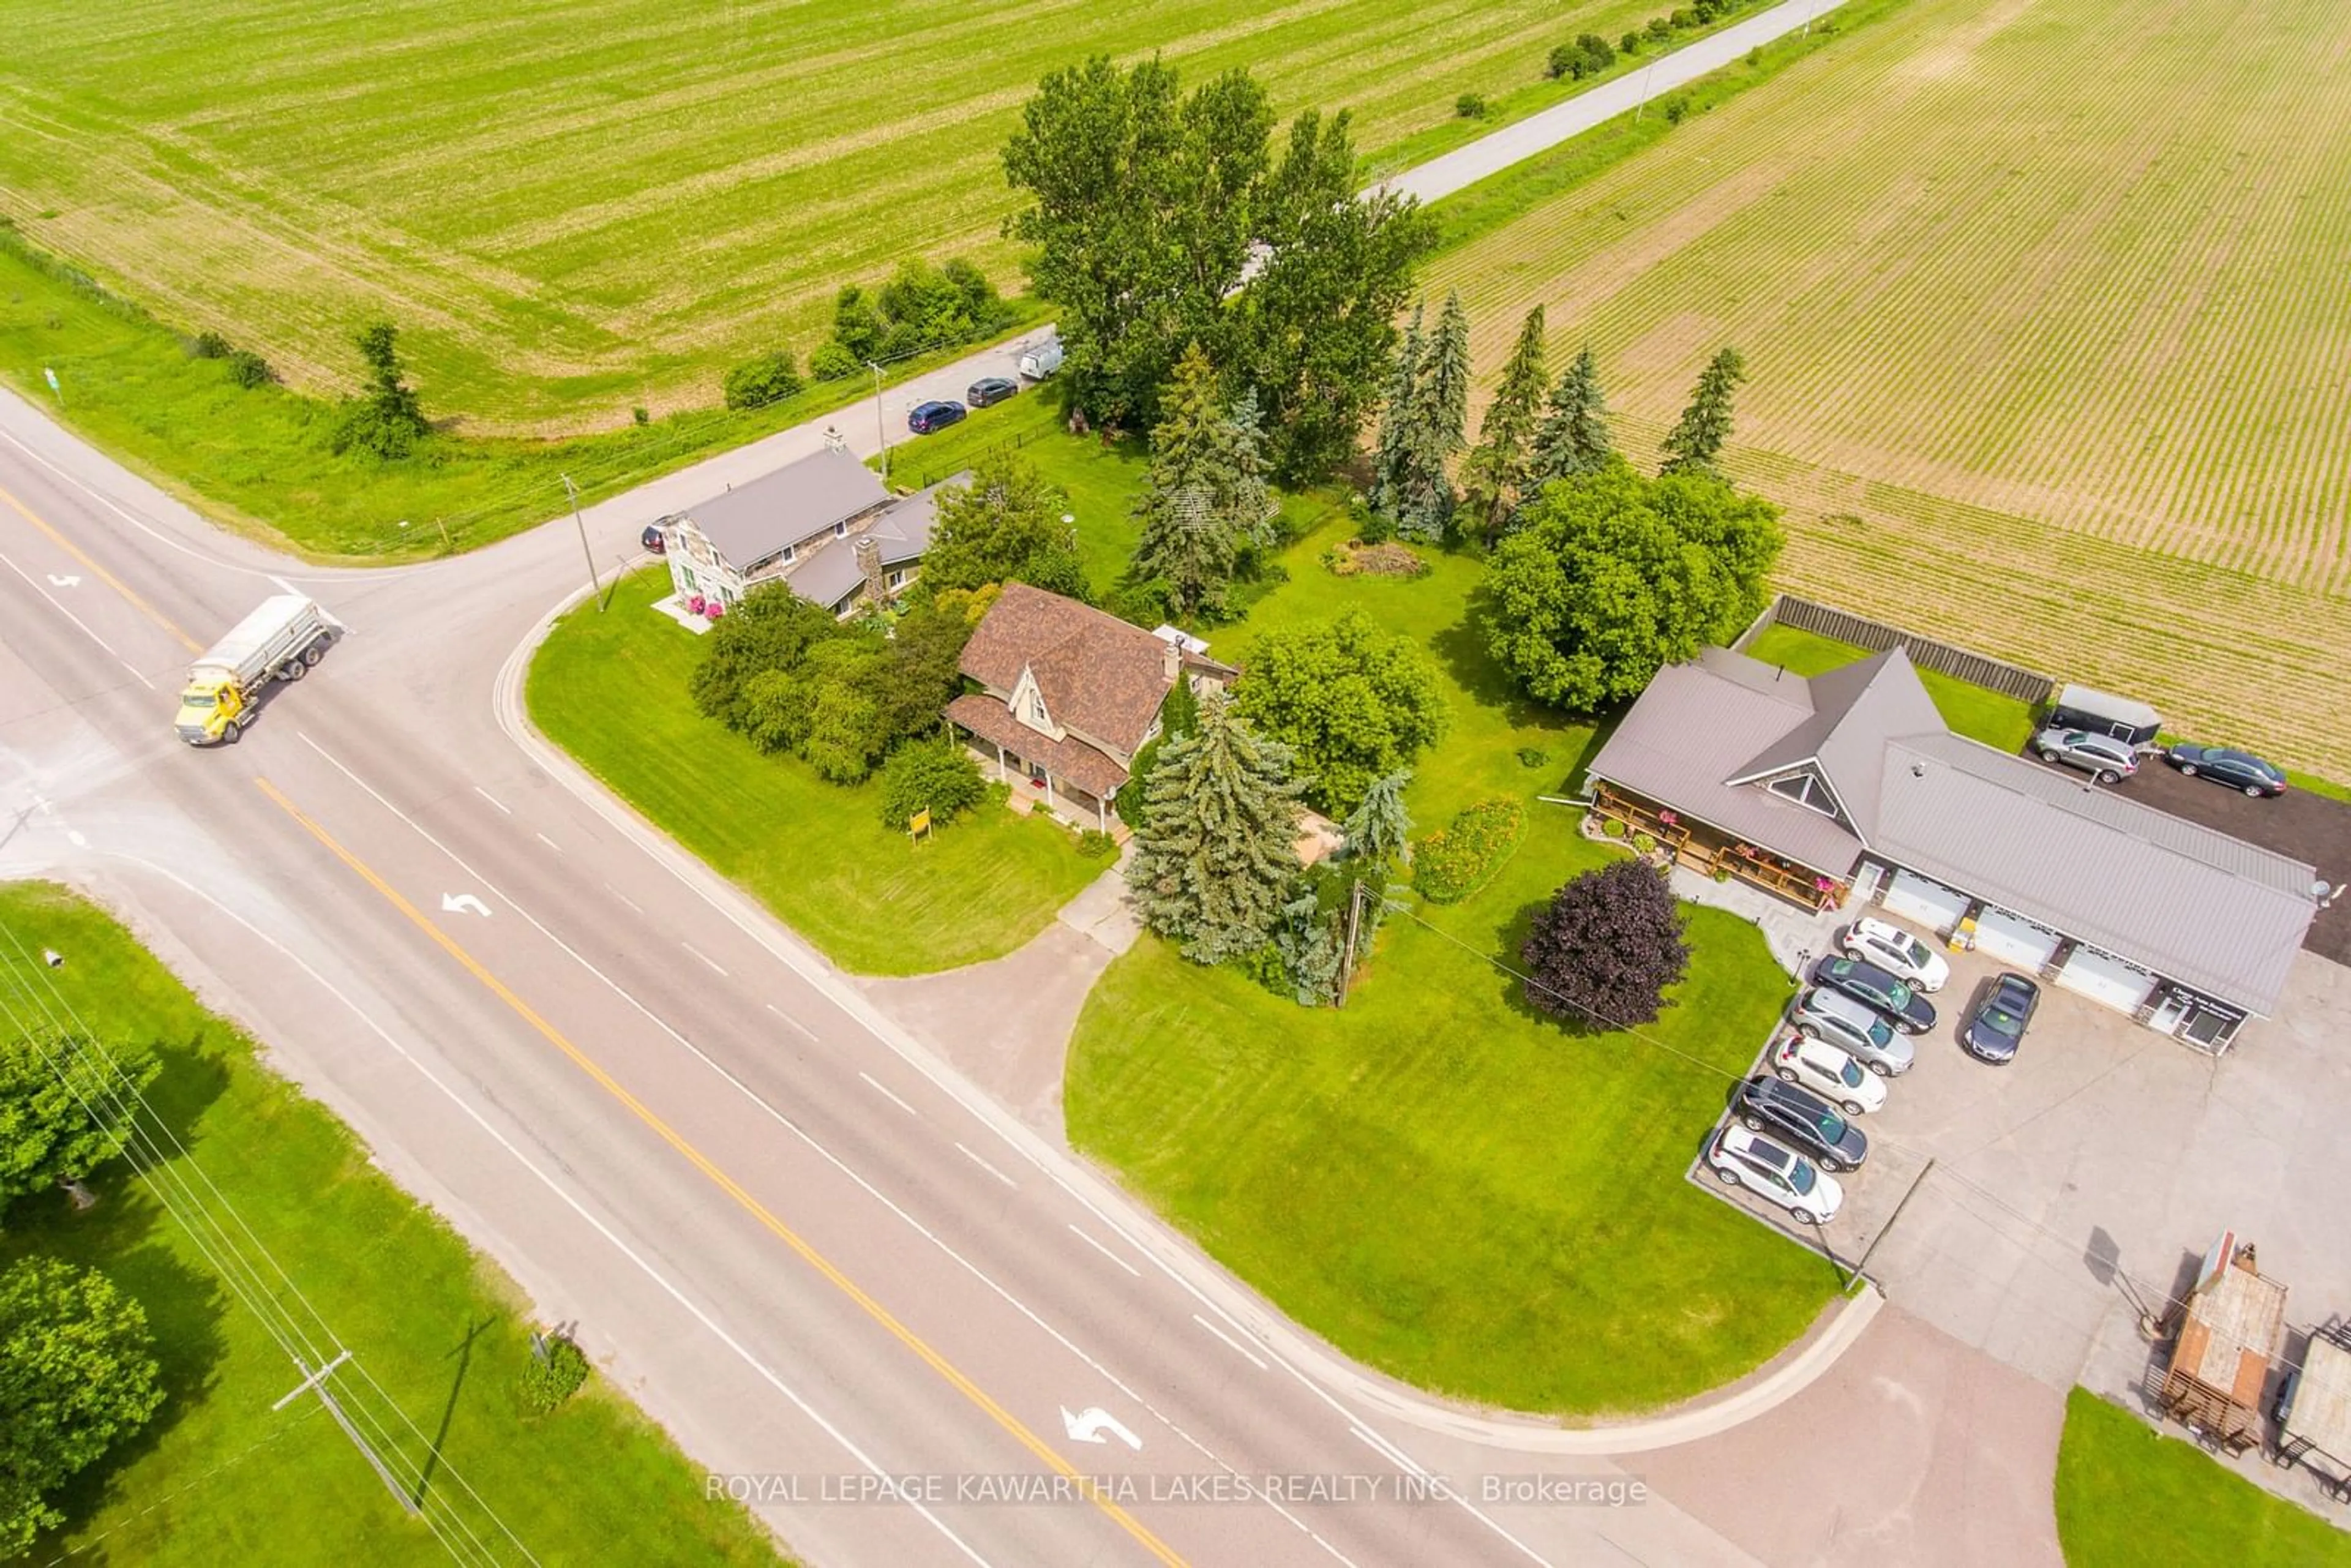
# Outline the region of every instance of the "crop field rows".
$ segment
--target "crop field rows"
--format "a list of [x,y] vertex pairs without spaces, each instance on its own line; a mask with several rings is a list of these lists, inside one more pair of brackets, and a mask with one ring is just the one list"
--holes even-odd
[[1053,0],[998,0],[945,8],[903,0],[528,0],[490,10],[449,0],[147,0],[81,8],[0,0],[0,205],[32,235],[183,326],[222,329],[308,387],[349,382],[348,331],[377,313],[405,325],[427,401],[488,430],[554,432],[626,422],[628,407],[707,403],[724,365],[779,337],[812,348],[840,283],[883,277],[902,256],[974,256],[1008,292],[1020,284],[999,225],[1013,204],[997,162],[1021,103],[1046,72],[1102,51],[1129,58],[1161,50],[1192,79],[1247,63],[1287,113],[1310,104],[1354,110],[1358,146],[1367,152],[1447,121],[1459,92],[1499,93],[1539,78],[1548,48],[1588,26],[1614,36],[1665,7],[1653,0],[1435,0],[1407,7],[1369,0],[1301,0],[1273,7],[1207,0],[1134,8]]
[[2146,695],[2182,720],[2351,778],[2341,673],[2351,653],[2350,444],[2351,224],[2351,10],[2307,0],[2252,8],[2205,0],[2120,9],[2088,0],[1917,0],[1848,41],[1791,67],[1774,84],[1681,126],[1667,141],[1443,258],[1435,287],[1459,286],[1471,308],[1481,369],[1498,367],[1527,305],[1547,305],[1556,352],[1590,340],[1635,455],[1646,458],[1712,350],[1735,342],[1749,361],[1732,466],[1793,508],[1789,584],[1970,643]]

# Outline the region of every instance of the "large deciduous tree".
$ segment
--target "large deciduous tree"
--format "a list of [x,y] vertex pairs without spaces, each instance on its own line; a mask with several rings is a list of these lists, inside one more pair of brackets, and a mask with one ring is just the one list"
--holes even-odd
[[1546,413],[1535,437],[1531,477],[1537,487],[1552,481],[1600,471],[1614,450],[1605,418],[1605,402],[1599,384],[1593,354],[1588,346],[1583,349],[1552,390]]
[[1254,734],[1220,694],[1203,698],[1195,732],[1166,746],[1148,783],[1144,825],[1127,874],[1144,920],[1155,932],[1179,944],[1187,959],[1210,966],[1256,951],[1272,939],[1300,870],[1296,851],[1299,781],[1292,778],[1290,748]]
[[1156,58],[1125,68],[1100,57],[1047,76],[1002,154],[1008,180],[1030,199],[1007,228],[1035,247],[1030,274],[1038,294],[1060,306],[1066,382],[1076,404],[1102,423],[1153,423],[1173,367],[1187,345],[1198,342],[1226,371],[1230,392],[1254,388],[1262,402],[1273,468],[1288,480],[1317,474],[1347,455],[1386,362],[1414,266],[1433,242],[1434,226],[1409,199],[1357,193],[1347,117],[1301,113],[1278,158],[1271,144],[1275,120],[1263,90],[1242,70],[1230,71],[1183,94],[1174,68]]
[[1736,348],[1727,347],[1720,350],[1703,371],[1690,403],[1662,443],[1665,457],[1660,472],[1666,475],[1698,474],[1713,475],[1719,455],[1732,429],[1732,400],[1736,388],[1746,379],[1743,359]]
[[0,1552],[28,1551],[40,1531],[60,1525],[64,1518],[47,1500],[75,1475],[100,1458],[113,1444],[144,1426],[163,1400],[151,1334],[141,1308],[99,1271],[38,1255],[19,1260],[0,1275]]
[[1488,571],[1487,634],[1492,654],[1531,695],[1569,711],[1584,712],[1637,695],[1663,664],[1693,658],[1700,646],[1730,639],[1762,607],[1767,576],[1782,543],[1776,507],[1708,476],[1675,476],[1650,481],[1614,456],[1601,471],[1552,484],[1524,514],[1521,528],[1499,546]]
[[1468,528],[1490,544],[1510,530],[1532,488],[1531,447],[1541,419],[1546,391],[1544,309],[1539,304],[1530,311],[1480,424],[1479,441],[1461,465],[1462,508]]
[[1012,452],[984,456],[968,483],[939,490],[932,538],[918,580],[925,596],[956,589],[976,590],[988,583],[1015,580],[1081,601],[1091,597],[1072,525],[1060,520],[1068,511],[1068,497],[1041,476],[1033,465]]
[[803,599],[780,582],[755,588],[705,635],[703,658],[689,679],[689,693],[698,711],[733,729],[749,730],[752,679],[763,672],[794,672],[813,645],[841,634],[840,623],[829,609]]
[[398,329],[380,320],[356,332],[354,341],[367,368],[368,392],[344,404],[330,442],[337,453],[357,450],[388,460],[407,456],[430,432],[417,392],[408,384],[398,348]]
[[1528,975],[1522,989],[1530,1005],[1586,1030],[1604,1031],[1654,1022],[1663,1009],[1663,991],[1684,977],[1691,952],[1683,936],[1681,914],[1663,873],[1645,861],[1625,859],[1582,874],[1559,889],[1549,904],[1536,915],[1520,953]]
[[161,1066],[147,1051],[122,1045],[104,1045],[85,1034],[37,1028],[0,1042],[0,1209],[13,1197],[82,1179],[122,1152],[135,1129],[138,1093],[156,1078]]
[[1252,642],[1235,696],[1239,712],[1258,732],[1292,748],[1301,772],[1311,779],[1305,797],[1317,809],[1338,816],[1353,810],[1376,779],[1397,770],[1442,735],[1449,717],[1438,674],[1426,653],[1407,636],[1384,632],[1362,610],[1352,610],[1333,621],[1268,630]]

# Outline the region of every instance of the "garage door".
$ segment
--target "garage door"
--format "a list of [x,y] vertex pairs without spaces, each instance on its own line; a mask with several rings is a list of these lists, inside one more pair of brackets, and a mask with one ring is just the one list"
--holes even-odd
[[2029,971],[2036,971],[2051,957],[2061,941],[2060,934],[2006,911],[1989,906],[1978,916],[1978,950]]
[[1970,901],[1967,895],[1907,871],[1897,871],[1887,889],[1882,904],[1886,910],[1939,934],[1947,933],[1957,924]]
[[2083,945],[2074,950],[2057,977],[2056,984],[2126,1012],[2135,1010],[2155,987],[2155,976],[2121,959]]

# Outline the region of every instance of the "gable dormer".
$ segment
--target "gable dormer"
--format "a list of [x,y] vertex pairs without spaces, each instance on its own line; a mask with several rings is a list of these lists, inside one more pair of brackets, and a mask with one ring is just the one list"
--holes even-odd
[[1850,831],[1856,831],[1848,811],[1815,759],[1745,782],[1834,821]]
[[1025,664],[1007,706],[1015,719],[1028,727],[1058,739],[1063,738],[1065,732],[1054,720],[1032,668]]

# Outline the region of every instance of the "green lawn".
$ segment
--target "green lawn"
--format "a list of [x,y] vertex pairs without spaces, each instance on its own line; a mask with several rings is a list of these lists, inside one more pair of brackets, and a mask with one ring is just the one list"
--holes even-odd
[[[2010,753],[2020,753],[2034,731],[2032,706],[2025,702],[1936,671],[1918,668],[1919,678],[1951,731]],[[1810,676],[1868,657],[1867,649],[1782,623],[1767,628],[1746,651],[1753,658],[1782,666],[1792,674]]]
[[2158,1434],[2133,1415],[2077,1386],[2069,1395],[2055,1481],[2055,1504],[2061,1544],[2070,1568],[2351,1568],[2351,1534],[2306,1510],[2261,1490],[2186,1441]]
[[876,976],[935,971],[1006,955],[1043,929],[1058,909],[1103,870],[1102,862],[1081,858],[1065,828],[987,806],[916,847],[878,821],[879,783],[848,789],[823,781],[798,758],[768,757],[695,711],[685,687],[700,645],[693,635],[647,607],[670,590],[666,570],[653,569],[622,579],[604,613],[590,602],[563,618],[532,663],[525,693],[532,719],[545,734],[702,860],[761,899],[781,919],[847,970]]
[[1435,931],[1397,916],[1344,1011],[1302,1009],[1229,971],[1196,968],[1150,937],[1115,962],[1089,998],[1072,1044],[1064,1096],[1070,1135],[1296,1319],[1347,1353],[1418,1385],[1510,1408],[1571,1414],[1632,1411],[1696,1395],[1753,1369],[1800,1333],[1838,1286],[1831,1267],[1682,1181],[1729,1084],[1676,1051],[1731,1074],[1744,1070],[1788,988],[1752,925],[1716,911],[1689,911],[1697,960],[1648,1044],[1620,1035],[1579,1038],[1527,1010],[1489,957],[1514,956],[1532,910],[1561,883],[1613,852],[1579,837],[1574,808],[1533,800],[1560,790],[1592,742],[1591,729],[1518,701],[1485,653],[1468,609],[1480,565],[1466,556],[1435,556],[1419,579],[1337,578],[1318,559],[1346,532],[1334,519],[1288,552],[1289,579],[1257,601],[1245,622],[1209,633],[1219,656],[1242,658],[1259,630],[1357,607],[1428,646],[1451,690],[1452,732],[1420,765],[1408,800],[1420,831],[1441,825],[1464,805],[1502,796],[1526,800],[1531,826],[1512,860],[1483,892],[1452,908],[1420,907]]
[[[61,970],[37,970],[0,939],[0,995],[59,987],[67,1004],[102,1039],[151,1044],[165,1068],[148,1101],[367,1371],[437,1447],[434,1490],[455,1505],[460,1474],[541,1563],[760,1563],[777,1560],[763,1532],[737,1507],[703,1500],[701,1475],[637,1410],[598,1382],[551,1417],[525,1418],[516,1400],[529,1331],[513,1282],[379,1174],[348,1128],[257,1062],[253,1042],[205,1009],[104,913],[54,886],[0,885],[0,926],[34,953],[47,946],[67,956]],[[434,1537],[402,1512],[314,1399],[270,1409],[299,1378],[253,1313],[225,1291],[223,1278],[124,1163],[98,1173],[99,1206],[77,1214],[59,1194],[18,1202],[0,1239],[0,1263],[36,1250],[100,1267],[143,1303],[155,1333],[168,1399],[151,1426],[78,1479],[59,1501],[70,1522],[34,1557],[170,1564],[438,1563],[448,1559]],[[423,1440],[403,1430],[397,1447],[412,1477],[426,1456]],[[464,1505],[475,1528],[489,1528],[484,1513]]]

